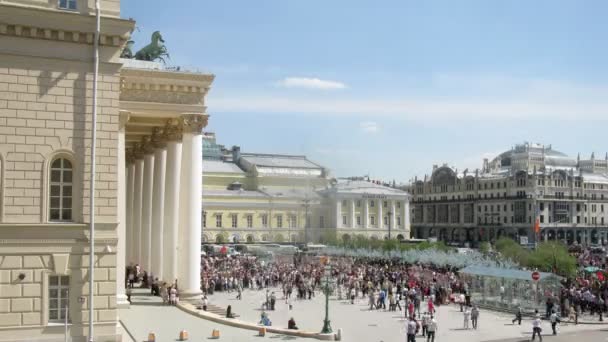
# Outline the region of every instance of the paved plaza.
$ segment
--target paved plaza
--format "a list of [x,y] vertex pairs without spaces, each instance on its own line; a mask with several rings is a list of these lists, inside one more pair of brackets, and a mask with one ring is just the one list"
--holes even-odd
[[[351,342],[365,341],[374,342],[401,342],[405,340],[403,312],[392,312],[380,310],[370,311],[367,305],[367,299],[359,298],[354,305],[345,300],[338,300],[334,296],[330,300],[330,314],[331,324],[335,332],[339,328],[343,329],[342,341]],[[512,315],[481,310],[478,330],[463,330],[463,315],[455,305],[439,306],[437,315],[438,329],[436,341],[471,342],[480,341],[525,341],[531,338],[531,322],[524,320],[521,326],[511,324]],[[313,300],[292,301],[294,309],[290,310],[282,297],[281,289],[274,289],[277,298],[276,311],[268,311],[273,326],[286,327],[289,318],[293,317],[301,330],[320,331],[323,324],[324,310],[324,296],[318,294]],[[210,298],[210,303],[223,307],[231,305],[234,312],[240,315],[239,319],[246,321],[257,322],[262,311],[261,306],[266,296],[266,291],[245,290],[241,301],[236,299],[236,292],[216,292]],[[597,332],[597,330],[608,328],[604,325],[576,325],[563,323],[559,328],[559,334],[564,334],[564,337],[545,336],[547,341],[565,341],[566,334],[575,333],[579,336],[589,335],[595,338],[587,341],[598,341],[597,336],[608,336],[606,332]],[[551,329],[549,322],[543,322],[543,334],[549,334]],[[581,331],[595,330],[581,335]]]
[[[133,341],[138,342],[147,341],[148,332],[155,332],[157,342],[169,342],[176,341],[180,330],[187,330],[191,341],[206,341],[211,335],[212,329],[219,329],[221,334],[220,341],[251,341],[254,337],[259,338],[255,331],[236,328],[216,323],[199,318],[185,312],[174,306],[163,305],[160,298],[139,294],[143,291],[135,290],[137,294],[132,297],[133,304],[127,309],[119,309],[119,316],[128,334],[133,337],[129,339],[125,337],[124,341]],[[270,334],[265,337],[274,340],[289,340],[295,337]]]

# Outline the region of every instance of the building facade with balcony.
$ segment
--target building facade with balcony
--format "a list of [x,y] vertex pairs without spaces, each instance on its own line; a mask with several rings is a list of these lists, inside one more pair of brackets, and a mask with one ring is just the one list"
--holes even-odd
[[[525,143],[517,145],[491,160],[484,159],[481,169],[460,171],[447,165],[434,166],[430,176],[425,175],[423,179],[417,178],[406,187],[412,196],[411,211],[413,235],[418,238],[432,238],[452,243],[476,245],[481,241],[493,241],[502,236],[511,237],[521,242],[538,240],[559,240],[567,243],[604,244],[608,241],[608,155],[599,160],[592,152],[590,159],[573,158],[546,145]],[[536,235],[534,227],[537,219],[540,226],[540,233]]]

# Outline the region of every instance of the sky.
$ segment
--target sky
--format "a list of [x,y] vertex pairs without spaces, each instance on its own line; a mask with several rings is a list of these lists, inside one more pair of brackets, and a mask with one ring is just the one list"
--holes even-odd
[[177,2],[154,0],[122,0],[122,17],[136,19],[137,27],[132,36],[137,49],[149,43],[152,31],[161,31],[171,57],[167,64],[215,74],[216,78],[207,97],[209,120],[208,130],[216,133],[219,144],[241,146],[242,152],[301,154],[330,169],[335,177],[362,176],[403,183],[430,173],[434,164],[473,169],[481,167],[482,161],[525,141],[552,144],[553,148],[574,156],[604,155],[608,148],[608,38],[608,1],[512,0],[508,1],[472,0],[417,1],[403,0],[241,0],[181,0]]

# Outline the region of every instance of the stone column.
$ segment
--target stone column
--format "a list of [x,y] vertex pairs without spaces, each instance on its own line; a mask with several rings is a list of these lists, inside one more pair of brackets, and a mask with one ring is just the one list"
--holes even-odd
[[183,125],[182,148],[182,161],[180,185],[180,214],[178,243],[179,249],[179,284],[181,298],[187,301],[195,301],[200,299],[201,291],[201,267],[200,263],[202,224],[201,226],[202,209],[202,130],[207,124],[208,116],[201,114],[184,114],[182,118]]
[[363,199],[363,228],[365,229],[369,228],[369,200],[367,199]]
[[142,209],[142,237],[141,241],[142,269],[148,272],[148,275],[151,271],[151,245],[152,223],[152,210],[154,170],[154,154],[148,151],[144,156],[144,169],[143,186]]
[[351,217],[350,222],[351,220],[351,228],[355,229],[356,227],[357,229],[356,214],[356,201],[354,198],[352,201],[351,199],[351,204],[350,209]]
[[143,189],[144,167],[144,160],[138,155],[139,159],[136,158],[134,170],[134,194],[132,219],[134,224],[133,229],[134,262],[141,266],[142,262],[142,250],[141,246],[142,236],[142,207]]
[[181,170],[182,151],[181,134],[177,126],[170,126],[171,131],[168,135],[166,162],[165,189],[165,196],[163,226],[163,279],[172,284],[178,277],[178,237],[179,215],[180,174]]
[[384,225],[383,208],[384,201],[382,200],[377,200],[378,207],[377,205],[378,211],[377,228],[380,229],[382,229]]
[[126,194],[127,200],[126,207],[127,227],[126,225],[127,234],[126,232],[127,242],[126,250],[127,254],[127,264],[130,265],[135,262],[136,258],[135,253],[136,249],[135,244],[135,227],[134,223],[133,218],[135,191],[135,160],[132,160],[129,164],[127,168],[127,187]]
[[125,286],[126,276],[126,256],[127,236],[126,231],[127,227],[126,194],[127,181],[126,176],[125,143],[125,126],[129,117],[127,113],[121,111],[119,119],[118,146],[117,151],[117,186],[118,190],[117,195],[117,216],[118,224],[116,230],[118,238],[116,249],[116,303],[118,307],[125,307],[129,305],[127,299]]
[[152,274],[160,279],[163,279],[163,247],[164,211],[165,189],[166,150],[163,144],[157,139],[155,142],[156,148],[154,155],[154,169],[153,173],[154,178],[153,197],[152,226],[151,249],[151,268]]
[[342,207],[341,209],[342,204],[342,200],[338,198],[336,198],[335,214],[336,220],[336,228],[338,229],[342,227]]

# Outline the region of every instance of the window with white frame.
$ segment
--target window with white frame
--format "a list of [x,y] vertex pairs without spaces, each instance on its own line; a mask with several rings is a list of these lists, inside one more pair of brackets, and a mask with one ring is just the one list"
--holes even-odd
[[320,216],[319,219],[319,228],[325,228],[324,221],[324,216]]
[[68,160],[64,158],[57,158],[51,163],[50,178],[50,192],[49,219],[52,221],[72,221],[72,208],[73,203],[72,199],[73,185],[73,170],[72,163]]
[[77,8],[77,0],[59,0],[58,5],[59,9],[76,10]]
[[370,207],[374,207],[375,206],[375,202],[373,201],[374,200],[370,201]]
[[253,215],[250,214],[246,216],[247,226],[247,228],[252,228],[253,226]]
[[216,226],[217,228],[221,228],[222,226],[222,214],[217,214],[215,215],[216,221]]
[[389,225],[389,218],[388,216],[384,216],[384,225]]
[[49,293],[48,297],[49,301],[48,310],[48,318],[49,322],[64,322],[67,314],[69,320],[69,310],[65,311],[69,304],[69,284],[70,286],[69,276],[49,275],[49,288],[48,286]]
[[347,217],[348,216],[344,215],[342,217],[342,225],[347,225]]
[[297,222],[297,217],[294,215],[289,215],[288,218],[288,222],[289,228],[296,228]]
[[238,226],[238,218],[237,214],[232,214],[231,217],[231,227],[233,228],[237,228]]
[[202,218],[202,227],[205,228],[206,226],[206,213],[207,212],[203,211]]
[[262,214],[261,217],[262,224],[263,228],[267,228],[268,226],[268,215],[266,214]]
[[397,208],[400,209],[401,207],[401,202],[397,201],[396,204]]
[[401,217],[398,216],[397,219],[397,226],[400,227],[401,225]]
[[277,215],[277,228],[282,228],[283,226],[283,219],[282,215]]
[[356,221],[358,226],[361,226],[361,216],[356,216]]
[[370,216],[370,223],[372,226],[376,224],[375,221],[375,216],[371,215],[373,216]]

